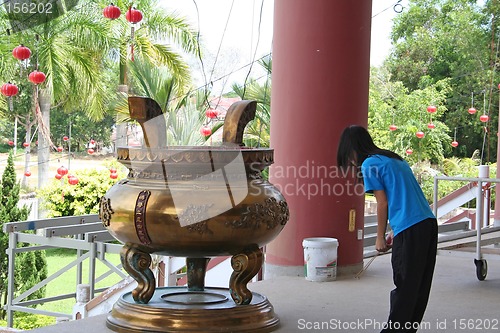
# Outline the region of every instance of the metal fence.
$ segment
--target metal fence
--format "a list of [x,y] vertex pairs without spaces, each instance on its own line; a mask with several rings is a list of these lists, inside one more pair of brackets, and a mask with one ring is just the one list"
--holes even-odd
[[[82,283],[83,277],[83,261],[88,259],[88,282],[90,286],[90,297],[93,298],[95,294],[108,288],[95,289],[95,284],[112,274],[117,274],[123,278],[128,275],[121,269],[121,265],[116,266],[105,258],[107,253],[119,254],[123,245],[110,243],[114,239],[104,227],[97,215],[76,216],[6,223],[3,229],[9,236],[9,245],[7,252],[9,260],[8,265],[8,280],[7,303],[5,307],[7,314],[7,325],[12,328],[13,322],[13,312],[16,311],[54,316],[71,318],[71,314],[59,313],[38,309],[30,306],[76,297],[76,285]],[[14,275],[16,254],[29,251],[46,250],[47,249],[56,248],[77,249],[76,259],[17,297],[14,297],[15,284]],[[25,300],[27,297],[57,278],[67,271],[76,266],[76,278],[75,293],[56,296],[33,300]],[[96,265],[97,259],[110,269],[96,278]],[[20,243],[28,243],[30,246],[20,246]]]

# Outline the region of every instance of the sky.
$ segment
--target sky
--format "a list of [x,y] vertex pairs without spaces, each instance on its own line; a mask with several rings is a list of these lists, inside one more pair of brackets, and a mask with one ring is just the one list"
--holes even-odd
[[[257,78],[266,74],[257,66],[250,66],[252,60],[257,59],[270,53],[272,49],[273,16],[274,0],[166,0],[162,2],[163,7],[184,17],[199,31],[202,43],[207,49],[203,52],[208,56],[203,58],[203,65],[208,77],[195,77],[199,84],[206,82],[214,82],[214,93],[217,94],[216,90],[228,91],[232,82],[243,82],[250,71],[249,77]],[[408,0],[372,0],[372,30],[370,62],[372,66],[380,65],[390,50],[391,44],[389,38],[393,19],[397,14],[395,10],[399,10],[406,4]],[[201,68],[200,59],[192,59],[189,65]]]

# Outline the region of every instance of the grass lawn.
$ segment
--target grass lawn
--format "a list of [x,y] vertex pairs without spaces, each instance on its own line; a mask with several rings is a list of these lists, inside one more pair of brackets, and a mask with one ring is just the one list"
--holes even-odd
[[[49,297],[72,293],[76,293],[76,265],[52,281],[47,284],[46,291],[46,297]],[[50,249],[46,251],[47,259],[48,275],[50,276],[76,259],[76,250],[62,249]],[[76,301],[74,297],[70,299],[62,300],[47,303],[38,307],[40,309],[68,314],[71,314],[74,305]],[[97,283],[95,288],[109,287],[122,280],[117,274],[113,273]],[[100,260],[96,259],[96,278],[106,272],[110,269],[104,264]],[[89,260],[87,258],[83,263],[82,283],[88,283]],[[107,254],[105,259],[117,266],[120,262],[119,254]]]

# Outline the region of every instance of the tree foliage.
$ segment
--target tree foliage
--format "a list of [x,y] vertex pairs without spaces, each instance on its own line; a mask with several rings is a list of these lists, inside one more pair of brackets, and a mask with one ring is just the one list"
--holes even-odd
[[[430,160],[435,163],[440,163],[449,149],[451,140],[448,127],[442,120],[444,115],[447,111],[446,103],[447,97],[451,91],[449,81],[444,79],[421,89],[410,90],[404,86],[402,82],[395,82],[391,80],[391,75],[383,69],[372,68],[371,76],[369,102],[369,127],[376,143],[382,147],[392,150],[403,156],[412,162],[424,160]],[[427,111],[428,105],[434,105],[438,110],[431,116]],[[424,132],[425,136],[420,139],[414,134],[418,131]],[[390,125],[397,125],[397,130],[389,131]],[[414,150],[412,155],[406,155],[407,148]],[[434,124],[434,129],[427,128],[430,123]]]
[[[8,158],[6,167],[3,173],[0,189],[0,295],[0,305],[3,307],[6,303],[7,296],[8,258],[6,251],[9,245],[8,234],[3,232],[3,224],[9,222],[22,221],[27,219],[29,212],[29,208],[25,206],[20,208],[18,207],[20,186],[16,179],[12,153],[10,153]],[[14,280],[14,297],[18,296],[39,282],[47,277],[47,272],[45,256],[45,251],[28,251],[16,254]],[[45,293],[45,288],[41,288],[36,292],[27,297],[27,299],[36,299],[44,297]],[[4,318],[5,312],[2,310],[0,317]],[[29,244],[18,244],[18,248]]]
[[272,61],[271,57],[264,57],[257,62],[264,69],[267,74],[264,83],[251,79],[243,85],[235,84],[231,85],[233,90],[241,99],[248,99],[257,101],[257,106],[255,119],[251,122],[250,122],[246,128],[244,139],[245,144],[249,146],[256,146],[269,147],[270,141],[271,100],[271,85]]
[[[498,24],[500,17],[500,3],[496,1],[479,2],[470,0],[408,0],[408,9],[396,17],[391,35],[393,46],[393,50],[386,63],[394,82],[400,82],[411,92],[424,89],[445,79],[449,82],[450,90],[446,100],[446,110],[441,119],[454,132],[457,128],[457,140],[461,146],[453,152],[461,157],[471,156],[474,151],[482,148],[485,140],[484,162],[493,161],[496,157],[496,135],[489,135],[497,128],[493,126],[498,120],[496,109],[498,102],[497,85],[500,80],[498,73],[498,46],[500,35]],[[479,116],[484,113],[489,115],[490,119],[487,124],[480,123]],[[473,105],[478,111],[475,115],[471,115],[466,111]]]

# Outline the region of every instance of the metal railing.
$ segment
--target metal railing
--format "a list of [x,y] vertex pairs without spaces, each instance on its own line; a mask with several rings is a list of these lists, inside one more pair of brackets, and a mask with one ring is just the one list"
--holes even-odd
[[[108,243],[114,239],[103,226],[98,215],[87,215],[35,220],[22,222],[12,222],[4,224],[3,231],[9,234],[9,245],[7,253],[9,259],[8,266],[8,278],[7,303],[5,307],[7,314],[7,325],[12,328],[13,322],[13,312],[16,311],[60,317],[66,317],[71,318],[71,314],[53,312],[35,308],[30,306],[76,297],[76,285],[82,283],[83,277],[83,261],[88,259],[88,282],[90,286],[90,297],[93,298],[95,294],[101,292],[107,288],[96,289],[95,285],[111,274],[117,274],[123,278],[128,275],[121,270],[121,265],[116,266],[105,258],[107,253],[119,254],[123,245]],[[34,286],[17,297],[14,297],[15,284],[14,275],[16,254],[24,252],[50,249],[57,248],[76,249],[76,259]],[[61,295],[33,300],[23,300],[32,294],[60,276],[67,271],[76,266],[76,278],[75,293]],[[96,278],[96,260],[102,262],[109,270]],[[21,247],[18,243],[29,243],[29,246]],[[29,234],[25,231],[35,231]]]
[[[438,203],[439,196],[438,191],[439,181],[455,181],[468,182],[477,184],[476,205],[476,260],[482,260],[481,247],[481,235],[487,227],[489,221],[485,221],[486,212],[490,212],[489,200],[487,200],[488,205],[485,206],[485,198],[486,191],[490,191],[489,186],[492,183],[500,183],[500,179],[484,177],[459,177],[437,176],[434,179],[434,187],[433,202]],[[438,205],[436,203],[433,207],[435,216],[437,216]]]

